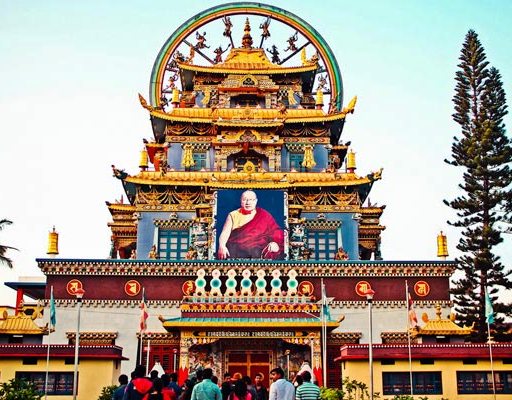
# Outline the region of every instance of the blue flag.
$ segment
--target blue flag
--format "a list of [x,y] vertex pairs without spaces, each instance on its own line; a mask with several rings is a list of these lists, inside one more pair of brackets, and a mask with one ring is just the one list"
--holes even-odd
[[51,326],[55,328],[56,324],[56,310],[55,303],[53,295],[53,285],[51,288],[50,307],[50,322]]
[[485,290],[485,312],[486,320],[488,324],[494,323],[495,320],[494,315],[492,302],[487,290],[486,288]]

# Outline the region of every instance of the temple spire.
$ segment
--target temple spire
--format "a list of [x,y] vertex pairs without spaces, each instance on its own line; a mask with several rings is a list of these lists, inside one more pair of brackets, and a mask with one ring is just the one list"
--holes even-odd
[[252,37],[250,33],[251,29],[250,25],[249,18],[246,18],[244,30],[244,35],[242,39],[242,48],[249,49],[253,48],[252,47],[253,42]]

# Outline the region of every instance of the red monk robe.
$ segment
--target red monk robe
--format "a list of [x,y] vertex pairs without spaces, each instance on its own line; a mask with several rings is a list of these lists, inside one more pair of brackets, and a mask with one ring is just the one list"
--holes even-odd
[[[233,229],[226,244],[230,254],[230,258],[277,259],[284,259],[284,231],[276,222],[271,214],[262,208],[257,207],[255,215],[253,219],[241,227]],[[270,242],[275,242],[279,247],[279,252],[270,252],[265,250]]]

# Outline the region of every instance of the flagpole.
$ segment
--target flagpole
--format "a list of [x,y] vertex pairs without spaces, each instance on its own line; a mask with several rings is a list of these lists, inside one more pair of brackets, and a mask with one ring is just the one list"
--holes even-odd
[[53,289],[53,285],[51,286],[50,303],[50,319],[49,324],[48,341],[47,352],[46,365],[45,384],[44,388],[45,400],[47,400],[47,399],[49,372],[50,346],[51,344],[51,336],[52,326],[54,326],[54,317],[55,319],[54,312],[55,312],[54,307]]
[[146,374],[149,375],[149,365],[150,347],[150,339],[148,336],[147,341],[147,349],[146,370]]
[[141,331],[140,334],[140,343],[139,360],[139,365],[142,365],[143,359],[143,331]]
[[327,300],[325,290],[324,282],[322,277],[321,281],[322,299],[321,315],[322,337],[322,370],[323,386],[327,388],[327,362],[326,357],[327,359],[326,345],[327,339],[326,334],[327,336],[326,321],[326,314]]
[[496,400],[496,396],[495,377],[494,373],[493,360],[492,347],[490,331],[490,323],[488,322],[487,321],[488,337],[489,352],[490,358],[491,374],[492,378],[493,396],[494,400]]
[[412,361],[411,342],[410,327],[411,329],[410,322],[410,316],[409,293],[408,282],[409,281],[405,280],[406,295],[407,317],[407,328],[408,350],[408,355],[409,369],[410,391],[410,395],[413,396],[413,387],[412,366]]
[[492,347],[490,329],[490,324],[494,322],[494,314],[492,302],[486,287],[484,288],[485,296],[485,314],[487,326],[488,336],[488,341],[490,360],[491,372],[493,392],[493,396],[494,400],[496,400],[496,393],[495,380],[493,362]]

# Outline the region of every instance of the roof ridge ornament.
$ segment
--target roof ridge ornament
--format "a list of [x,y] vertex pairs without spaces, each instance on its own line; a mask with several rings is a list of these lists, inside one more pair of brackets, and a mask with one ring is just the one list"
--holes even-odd
[[249,20],[248,16],[245,21],[244,34],[242,40],[242,48],[247,49],[252,49],[253,42],[251,34],[250,35],[251,29]]

